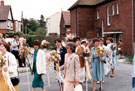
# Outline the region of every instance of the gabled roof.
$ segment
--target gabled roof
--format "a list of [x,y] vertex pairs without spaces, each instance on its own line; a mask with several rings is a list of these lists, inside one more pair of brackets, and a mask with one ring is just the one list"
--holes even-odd
[[76,7],[79,6],[94,6],[103,2],[108,1],[113,1],[111,0],[78,0],[77,2],[72,5],[69,9],[70,10],[71,10]]
[[65,25],[70,25],[70,12],[66,11],[63,11],[62,14],[63,17],[65,22]]
[[0,5],[0,20],[8,20],[8,18],[10,10],[11,10],[11,15],[12,19],[13,19],[11,7],[10,5],[6,5],[1,7]]

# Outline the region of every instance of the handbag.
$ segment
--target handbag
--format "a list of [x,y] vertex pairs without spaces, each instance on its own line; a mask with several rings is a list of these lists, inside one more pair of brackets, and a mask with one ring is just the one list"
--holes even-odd
[[13,86],[17,86],[18,85],[20,81],[19,77],[13,77],[12,76],[11,81],[13,85]]
[[82,86],[83,85],[79,84],[75,86],[74,91],[83,91]]

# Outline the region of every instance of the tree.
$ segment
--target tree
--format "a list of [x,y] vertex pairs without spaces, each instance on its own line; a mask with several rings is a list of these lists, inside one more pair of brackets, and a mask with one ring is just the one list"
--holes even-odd
[[39,21],[40,25],[41,28],[45,28],[46,27],[46,23],[45,19],[43,15],[42,14]]
[[23,18],[23,31],[21,32],[26,33],[27,29],[27,27],[29,20],[25,18],[24,20]]
[[36,20],[32,18],[31,18],[28,23],[28,29],[34,32],[38,29],[40,25],[37,20]]

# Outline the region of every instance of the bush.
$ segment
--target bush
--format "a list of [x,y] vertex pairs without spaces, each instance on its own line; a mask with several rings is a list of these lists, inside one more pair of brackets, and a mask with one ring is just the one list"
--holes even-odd
[[35,39],[35,35],[26,35],[27,44],[31,47],[33,47],[33,44]]
[[33,47],[34,40],[38,39],[41,43],[42,40],[48,40],[46,41],[50,42],[49,50],[50,49],[52,49],[55,45],[54,41],[56,41],[54,40],[60,37],[58,36],[45,36],[47,37],[43,36],[29,35],[27,33],[26,38],[27,42],[30,47]]
[[45,36],[46,34],[45,28],[38,28],[35,33],[35,35],[40,36]]
[[129,62],[133,62],[133,57],[129,55],[127,55],[125,56],[127,61]]
[[19,35],[17,36],[25,35],[21,32],[17,32],[15,33],[13,34],[15,35]]
[[58,36],[46,36],[44,39],[48,41],[49,43],[50,41],[50,43],[54,48],[55,44],[54,41],[60,37]]

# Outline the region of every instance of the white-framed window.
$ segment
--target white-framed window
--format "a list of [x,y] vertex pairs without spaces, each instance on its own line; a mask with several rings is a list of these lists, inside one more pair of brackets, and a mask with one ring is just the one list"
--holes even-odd
[[104,37],[104,20],[102,20],[102,37]]
[[10,20],[10,27],[13,28],[13,24]]
[[9,29],[10,25],[10,21],[7,21],[7,26]]
[[99,13],[99,9],[97,9],[97,19],[99,19],[100,18]]
[[119,15],[119,3],[116,3],[116,10],[117,8],[116,14]]
[[110,23],[110,8],[111,7],[107,6],[107,26],[108,26],[112,25]]
[[112,6],[112,16],[116,15],[115,14],[114,3]]

